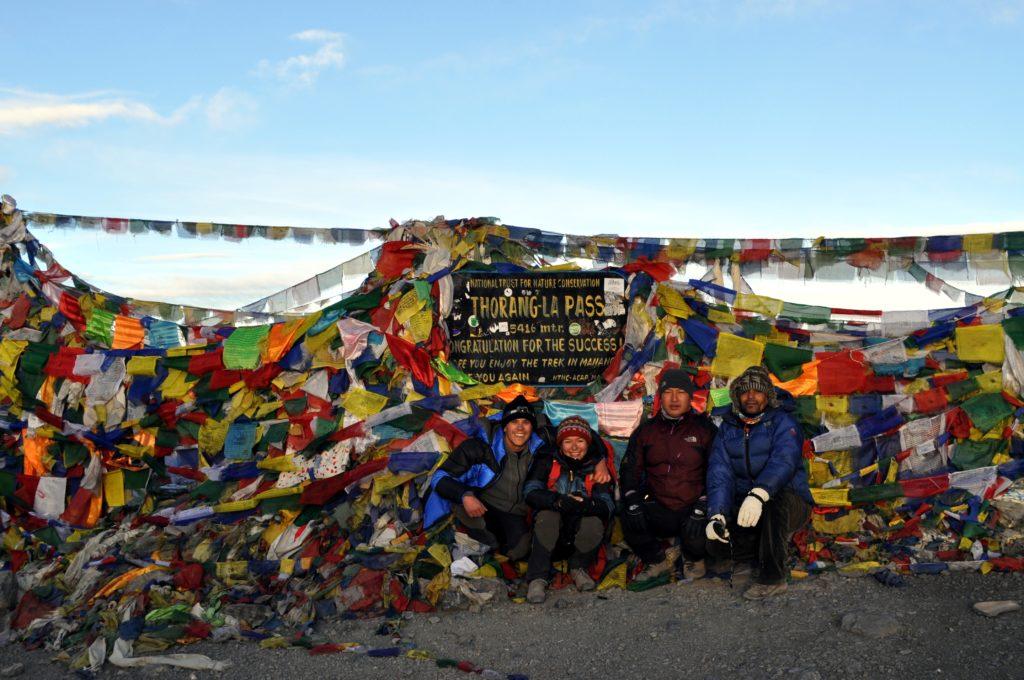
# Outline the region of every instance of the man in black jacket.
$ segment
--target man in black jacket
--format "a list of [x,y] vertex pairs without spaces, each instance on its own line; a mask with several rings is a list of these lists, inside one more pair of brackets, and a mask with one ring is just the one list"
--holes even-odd
[[708,456],[715,434],[715,427],[705,415],[691,411],[691,400],[694,386],[687,372],[681,368],[664,371],[659,384],[660,409],[656,415],[638,427],[631,436],[620,469],[622,496],[622,524],[626,541],[646,566],[637,579],[648,580],[673,571],[680,552],[673,544],[668,551],[663,549],[661,539],[680,539],[682,553],[686,561],[684,576],[699,579],[704,573],[703,560],[706,554],[704,492]]
[[515,560],[524,559],[530,548],[530,532],[527,522],[527,509],[523,489],[536,454],[552,455],[554,449],[537,434],[537,418],[529,402],[521,394],[504,407],[499,426],[489,436],[473,437],[462,442],[436,471],[431,481],[433,492],[428,500],[424,521],[428,527],[451,510],[470,536]]

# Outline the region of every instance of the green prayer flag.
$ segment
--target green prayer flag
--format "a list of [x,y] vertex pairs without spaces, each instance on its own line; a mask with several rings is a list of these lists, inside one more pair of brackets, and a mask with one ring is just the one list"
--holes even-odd
[[88,337],[102,342],[108,346],[112,344],[113,338],[113,329],[115,314],[106,310],[98,308],[94,308],[91,312],[87,322],[85,333]]
[[788,381],[796,378],[801,374],[803,365],[813,359],[814,355],[812,350],[793,347],[771,343],[766,343],[764,351],[764,362],[768,369],[782,381]]
[[1003,330],[1011,339],[1018,350],[1024,349],[1024,316],[1019,316],[1015,317],[1010,317],[1002,321]]
[[963,400],[978,391],[980,387],[974,377],[969,379],[948,384],[946,387],[950,402],[958,402]]
[[261,354],[265,345],[270,329],[269,324],[260,326],[242,327],[236,328],[224,341],[223,363],[226,369],[255,369],[259,367]]
[[850,490],[849,495],[850,502],[854,504],[863,504],[898,498],[903,495],[903,490],[899,483],[888,483],[886,484],[880,484],[862,488],[855,488]]
[[16,487],[16,475],[13,474],[4,470],[0,470],[0,495],[5,496],[12,496]]
[[435,358],[431,363],[435,369],[445,377],[448,381],[466,385],[474,385],[479,383],[470,377],[461,370],[455,366]]
[[788,318],[801,323],[814,324],[823,324],[828,322],[831,317],[831,309],[827,307],[807,305],[785,302],[780,317]]
[[130,470],[123,470],[124,488],[127,490],[144,490],[150,477],[150,470],[140,470],[136,471]]
[[976,428],[984,432],[988,431],[1000,423],[999,422],[1013,413],[1013,408],[1005,401],[1000,393],[983,393],[964,402],[962,406]]
[[950,459],[951,464],[959,470],[968,470],[991,465],[992,460],[1000,446],[1001,440],[990,439],[980,441],[966,440],[955,443],[953,454]]

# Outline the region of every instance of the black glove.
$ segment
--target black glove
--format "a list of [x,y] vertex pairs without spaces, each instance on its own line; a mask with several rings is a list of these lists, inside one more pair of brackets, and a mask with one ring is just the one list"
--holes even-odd
[[639,493],[634,492],[629,494],[623,499],[621,519],[624,531],[628,534],[637,535],[648,533],[648,527],[646,517],[644,513],[642,499]]
[[528,504],[539,510],[557,510],[556,504],[559,497],[559,493],[546,489],[539,489],[531,491],[526,498]]
[[705,528],[707,523],[706,510],[706,500],[700,500],[692,505],[684,527],[685,538],[692,541],[698,541],[705,537]]
[[555,508],[560,512],[568,514],[577,515],[584,514],[584,503],[580,500],[568,495],[559,495],[556,501]]
[[600,515],[599,502],[591,497],[584,497],[580,502],[581,509],[580,514],[587,516]]

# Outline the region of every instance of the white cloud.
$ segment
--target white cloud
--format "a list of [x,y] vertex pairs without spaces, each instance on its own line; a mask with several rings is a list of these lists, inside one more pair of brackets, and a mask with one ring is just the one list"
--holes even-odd
[[264,59],[257,64],[257,72],[260,76],[275,78],[290,85],[302,87],[309,87],[315,82],[322,72],[328,69],[340,69],[345,64],[345,56],[342,50],[343,34],[321,29],[308,29],[292,35],[292,39],[319,45],[314,52],[296,55],[274,62]]
[[162,115],[146,104],[103,92],[62,95],[34,92],[18,89],[0,89],[5,98],[0,99],[0,134],[13,134],[30,128],[46,126],[69,127],[79,127],[113,118],[119,118],[173,126],[183,121],[187,115],[199,105],[199,98],[193,98],[168,115]]
[[243,91],[228,87],[223,87],[208,99],[205,106],[205,114],[208,125],[215,130],[235,130],[249,127],[256,121],[258,104],[255,98]]
[[1003,25],[1014,25],[1024,17],[1024,0],[974,0],[980,11],[989,18],[992,23]]
[[740,18],[778,17],[793,16],[807,12],[830,8],[835,3],[831,0],[743,0],[739,4],[736,11]]
[[219,253],[187,252],[181,253],[167,253],[163,254],[142,256],[135,258],[135,262],[139,263],[154,262],[171,262],[180,261],[189,262],[196,259],[222,259],[223,255]]

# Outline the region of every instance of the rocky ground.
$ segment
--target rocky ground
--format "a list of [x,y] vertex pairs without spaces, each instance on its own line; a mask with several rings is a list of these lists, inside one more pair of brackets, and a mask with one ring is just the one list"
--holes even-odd
[[[454,611],[411,617],[401,629],[404,640],[436,656],[467,660],[502,674],[521,673],[532,679],[609,677],[776,678],[792,679],[885,677],[1016,678],[1024,677],[1024,611],[988,618],[972,610],[975,601],[1024,599],[1024,574],[962,574],[909,578],[905,588],[885,587],[871,578],[851,578],[830,574],[795,583],[785,595],[763,603],[748,603],[738,595],[742,591],[714,578],[673,584],[638,593],[617,590],[582,595],[570,590],[552,592],[544,606],[508,602],[486,605],[480,612]],[[413,677],[457,679],[470,676],[458,670],[438,668],[433,662],[406,658],[373,658],[359,654],[312,656],[298,648],[264,650],[248,642],[205,643],[178,650],[205,654],[234,665],[223,673],[195,672],[162,667],[125,671],[105,665],[100,678],[155,676],[172,679],[204,676],[243,680],[341,677],[378,678]],[[68,676],[67,667],[50,662],[51,653],[8,646],[0,648],[0,670],[20,662],[16,675],[39,680]],[[380,620],[322,623],[319,632],[335,642],[359,642],[371,647],[389,647],[391,638],[375,635]]]

